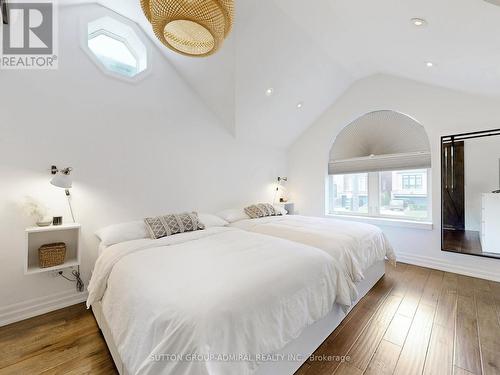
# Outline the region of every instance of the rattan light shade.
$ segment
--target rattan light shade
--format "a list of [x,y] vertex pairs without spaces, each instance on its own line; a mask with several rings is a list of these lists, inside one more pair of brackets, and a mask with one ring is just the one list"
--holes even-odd
[[145,15],[152,25],[154,32],[160,41],[171,49],[179,53],[191,56],[205,56],[215,53],[231,30],[234,16],[234,0],[141,0],[141,5]]

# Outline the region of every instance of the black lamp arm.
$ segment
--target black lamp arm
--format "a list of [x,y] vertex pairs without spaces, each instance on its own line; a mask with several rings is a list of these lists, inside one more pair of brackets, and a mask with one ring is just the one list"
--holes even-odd
[[54,165],[52,165],[51,168],[51,174],[54,175],[58,173],[59,172],[65,175],[69,175],[73,169],[72,167],[68,167],[60,170]]

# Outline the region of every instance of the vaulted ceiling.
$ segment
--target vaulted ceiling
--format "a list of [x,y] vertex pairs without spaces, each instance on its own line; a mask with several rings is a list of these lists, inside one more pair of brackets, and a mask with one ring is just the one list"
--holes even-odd
[[[236,0],[236,18],[233,32],[217,54],[206,58],[190,58],[173,53],[157,41],[140,9],[139,0],[99,0],[97,2],[137,22],[162,50],[166,58],[235,136],[268,145],[287,147],[331,105],[354,81],[376,73],[392,74],[431,84],[484,95],[500,95],[500,8],[482,0],[380,0],[376,1],[356,0]],[[415,17],[426,19],[427,25],[418,28],[409,21]],[[265,96],[266,89],[273,87],[273,95]],[[73,5],[76,1],[64,0],[60,2]],[[427,66],[426,62],[433,62],[432,68]],[[93,2],[85,0],[77,3]]]

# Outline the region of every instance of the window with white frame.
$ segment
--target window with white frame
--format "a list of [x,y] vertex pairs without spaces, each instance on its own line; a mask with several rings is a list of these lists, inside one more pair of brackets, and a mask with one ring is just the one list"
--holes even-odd
[[148,69],[148,51],[145,45],[131,26],[112,17],[106,16],[88,23],[86,39],[84,47],[87,52],[94,62],[106,73],[119,78],[134,79]]
[[331,197],[332,211],[336,213],[357,214],[368,214],[368,173],[361,173],[359,174],[352,174],[334,175],[330,176]]
[[387,111],[376,111],[363,116],[346,127],[337,137],[330,153],[329,174],[327,186],[328,194],[327,214],[378,217],[398,220],[431,221],[431,177],[429,144],[424,128],[414,120],[397,112]]
[[330,175],[330,201],[329,214],[349,214],[373,216],[407,220],[430,221],[430,198],[428,181],[430,181],[430,169],[418,169],[416,170],[404,170],[334,175]]

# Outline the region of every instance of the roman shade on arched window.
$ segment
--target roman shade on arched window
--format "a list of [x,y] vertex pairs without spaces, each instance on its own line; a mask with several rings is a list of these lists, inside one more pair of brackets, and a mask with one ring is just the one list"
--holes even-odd
[[409,169],[431,168],[431,160],[430,147],[427,135],[423,127],[413,119],[403,114],[388,110],[382,110],[369,113],[359,118],[344,128],[337,137],[330,151],[329,174],[342,174]]

